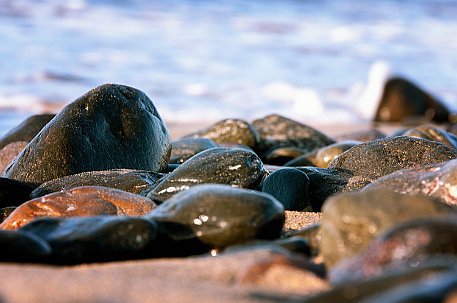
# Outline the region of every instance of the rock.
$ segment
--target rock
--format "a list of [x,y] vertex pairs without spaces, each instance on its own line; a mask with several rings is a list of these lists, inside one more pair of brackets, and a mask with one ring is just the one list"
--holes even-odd
[[334,143],[335,141],[318,131],[310,127],[282,116],[276,115],[270,115],[254,121],[253,125],[259,133],[260,139],[257,149],[259,155],[263,155],[267,151],[272,148],[283,147],[297,147],[303,149],[304,152],[308,152],[321,147]]
[[291,168],[285,168],[276,171],[265,178],[262,187],[263,192],[270,194],[274,197],[283,205],[285,210],[292,210],[301,211],[311,207],[308,196],[308,189],[309,179],[305,173],[297,169]]
[[142,216],[153,210],[156,206],[152,201],[144,197],[119,190],[104,187],[94,186],[83,186],[64,191],[49,194],[45,196],[31,200],[21,205],[12,212],[10,216],[3,221],[0,225],[0,229],[17,229],[39,218],[50,217],[55,218],[84,216],[115,215],[132,216]]
[[53,114],[42,114],[38,115],[34,115],[29,117],[17,126],[5,134],[0,140],[0,149],[4,148],[8,144],[20,141],[30,142],[41,130],[55,115]]
[[457,152],[456,150],[437,142],[429,140],[402,136],[390,137],[359,144],[351,148],[336,158],[329,164],[329,168],[340,169],[366,181],[359,184],[363,186],[381,177],[402,169],[422,167],[431,164],[450,160],[457,157]]
[[221,144],[240,144],[245,145],[251,148],[255,148],[259,139],[258,134],[255,128],[249,123],[243,120],[237,119],[226,119],[218,122],[205,129],[199,131],[195,133],[187,135],[185,138],[206,138],[211,139],[215,142]]
[[243,149],[231,148],[212,148],[199,153],[182,164],[167,176],[154,188],[146,196],[159,203],[164,201],[171,197],[178,192],[186,190],[198,184],[210,183],[225,184],[235,187],[255,189],[258,186],[263,178],[265,173],[262,162],[255,153]]
[[[317,256],[319,253],[319,248],[321,239],[320,230],[320,223],[316,223],[312,224],[297,230],[292,230],[284,234],[285,237],[290,238],[302,238],[306,240],[309,246],[310,250],[310,256]],[[287,216],[286,219],[287,222]]]
[[320,251],[324,257],[325,263],[329,269],[342,260],[356,255],[364,251],[373,240],[379,235],[393,226],[407,220],[439,216],[447,216],[451,214],[457,214],[457,210],[445,204],[425,196],[414,196],[401,194],[383,190],[373,190],[369,191],[346,193],[332,196],[325,202],[322,208],[321,228],[319,232],[321,237],[320,246]]
[[347,133],[341,134],[335,137],[336,142],[343,141],[348,141],[346,140],[353,141],[351,140],[357,141],[366,142],[384,138],[386,136],[384,133],[377,129],[367,129],[369,130],[364,130]]
[[151,187],[156,185],[163,174],[148,171],[128,169],[111,169],[113,170],[84,172],[77,174],[66,176],[48,181],[42,184],[31,193],[31,198],[36,198],[51,193],[65,190],[69,190],[76,187],[85,186],[100,186],[123,190],[135,194],[139,194]]
[[384,122],[399,122],[419,116],[423,117],[424,120],[428,121],[432,120],[436,122],[445,122],[449,120],[450,113],[446,106],[419,87],[406,79],[400,78],[392,78],[386,82],[383,93],[374,120]]
[[419,138],[426,139],[442,143],[452,148],[457,149],[457,136],[451,133],[449,133],[437,127],[430,125],[423,125],[407,130],[401,135]]
[[392,227],[374,240],[367,248],[364,252],[337,265],[331,272],[331,278],[334,283],[339,283],[340,281],[359,280],[379,276],[406,264],[417,266],[432,256],[451,255],[455,257],[457,253],[457,221],[455,216],[439,217],[410,220]]
[[263,162],[267,164],[274,165],[283,165],[288,162],[304,154],[303,150],[299,148],[293,147],[279,147],[277,148],[273,148],[266,152],[263,157]]
[[212,148],[219,146],[213,140],[206,138],[185,138],[172,142],[172,149],[170,159],[170,164],[181,164],[193,156],[200,152]]
[[50,259],[53,263],[73,264],[91,262],[104,262],[116,260],[132,259],[144,257],[150,255],[151,246],[156,238],[157,232],[157,227],[155,223],[142,218],[119,216],[97,216],[93,217],[53,218],[47,218],[36,220],[22,227],[19,231],[26,231],[34,234],[42,238],[48,242],[52,249],[53,254]]
[[33,234],[27,232],[9,231],[0,230],[0,262],[35,262],[44,261],[51,253],[51,249],[47,242]]
[[18,206],[25,202],[29,200],[31,192],[36,188],[22,182],[6,178],[0,177],[0,208],[12,206]]
[[457,160],[451,160],[443,163],[429,165],[425,167],[408,169],[397,171],[378,179],[372,183],[366,186],[363,190],[376,189],[383,189],[413,195],[421,194],[434,197],[449,205],[457,206]]
[[8,144],[0,150],[0,173],[4,173],[3,172],[7,167],[12,160],[27,146],[28,142],[22,141],[19,141],[11,143]]
[[327,168],[330,162],[334,160],[338,156],[347,150],[351,148],[356,145],[362,143],[359,141],[341,141],[321,148],[303,155],[288,162],[283,165],[288,166],[308,166],[310,162],[310,165],[322,168]]
[[88,171],[106,170],[118,168],[126,168],[158,172],[167,166],[171,147],[168,131],[150,99],[142,92],[136,89],[121,85],[105,84],[90,91],[72,103],[68,105],[43,128],[4,172],[3,176],[20,181],[37,184],[61,177]]
[[17,208],[15,207],[3,207],[5,208],[0,208],[0,223],[1,223]]
[[211,248],[222,248],[254,239],[274,239],[279,237],[284,221],[284,210],[282,206],[275,198],[270,195],[255,191],[230,187],[226,185],[212,184],[197,185],[172,197],[148,214],[146,217],[157,222],[161,233],[165,234],[175,242],[196,240]]

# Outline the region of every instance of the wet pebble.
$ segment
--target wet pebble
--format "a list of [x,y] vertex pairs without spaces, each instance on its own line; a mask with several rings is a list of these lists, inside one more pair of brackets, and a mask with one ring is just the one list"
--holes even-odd
[[211,148],[218,147],[218,144],[212,140],[207,138],[200,137],[198,138],[185,138],[172,142],[172,149],[170,159],[170,164],[181,164],[193,156],[200,152]]
[[51,249],[47,242],[34,234],[23,231],[10,231],[0,230],[0,262],[43,262],[51,253]]
[[199,184],[209,183],[226,184],[234,187],[255,189],[263,179],[265,172],[262,162],[256,154],[248,150],[236,148],[225,148],[220,147],[206,150],[199,153],[182,164],[168,175],[162,179],[162,181],[149,192],[146,196],[159,203],[165,201],[177,193],[188,189]]
[[259,133],[260,139],[257,150],[259,155],[262,157],[265,152],[273,148],[282,147],[297,147],[302,149],[307,152],[336,142],[324,134],[313,128],[282,116],[274,114],[256,120],[252,123]]
[[15,207],[3,207],[5,208],[0,208],[0,224],[17,208]]
[[360,192],[344,193],[330,197],[324,204],[322,210],[321,227],[319,232],[321,237],[320,250],[329,269],[342,260],[359,254],[379,235],[393,226],[406,220],[439,216],[447,216],[453,214],[457,214],[457,210],[445,204],[428,197],[405,195],[383,190],[372,190]]
[[251,148],[255,148],[259,140],[259,136],[255,128],[249,123],[243,120],[239,119],[226,119],[218,122],[212,125],[205,129],[199,131],[195,133],[185,136],[185,138],[206,138],[211,139],[215,142],[221,144],[237,145],[238,144],[245,145]]
[[36,188],[34,187],[22,182],[6,178],[0,177],[0,208],[8,207],[13,206],[18,206],[27,201],[30,200],[30,196],[31,192]]
[[49,262],[61,264],[73,264],[91,262],[104,262],[116,260],[132,259],[141,258],[149,255],[153,249],[151,246],[155,241],[157,234],[157,227],[155,223],[142,218],[119,216],[96,216],[94,217],[52,218],[45,218],[34,221],[21,228],[19,231],[26,231],[44,239],[52,247],[52,254]]
[[[271,149],[264,154],[263,158],[263,162],[270,165],[280,165],[278,166],[284,165],[290,161],[304,154],[304,152],[302,149],[295,147],[277,147],[279,148],[275,148]],[[312,165],[311,161],[308,165]]]
[[297,169],[291,168],[284,168],[276,171],[266,177],[262,185],[262,191],[266,193],[270,194],[283,204],[285,210],[294,210],[301,211],[311,207],[309,201],[308,192],[309,178],[305,173]]
[[8,144],[0,150],[0,173],[2,173],[17,155],[19,155],[22,150],[27,146],[28,142],[22,141],[16,141],[18,142],[13,142]]
[[366,130],[358,131],[353,132],[345,133],[335,136],[335,139],[337,142],[342,141],[348,141],[346,140],[353,141],[351,140],[365,142],[376,140],[379,139],[386,137],[386,134],[381,131],[377,129],[370,129]]
[[39,218],[50,217],[54,218],[65,217],[87,216],[110,215],[139,216],[144,215],[153,210],[156,206],[152,201],[144,197],[123,191],[110,188],[95,186],[84,186],[49,194],[42,197],[31,200],[17,207],[0,225],[0,229],[17,229]]
[[146,190],[152,186],[156,185],[163,174],[148,171],[128,169],[114,169],[110,170],[85,172],[77,174],[66,176],[48,181],[40,185],[31,193],[30,198],[36,198],[51,193],[70,189],[82,186],[100,186],[123,190],[135,194],[139,194]]
[[255,239],[274,239],[279,237],[284,221],[284,208],[275,198],[270,195],[255,191],[230,187],[226,185],[210,184],[195,186],[174,196],[163,203],[145,217],[157,222],[161,233],[165,234],[174,241],[190,241],[194,239],[210,248],[221,248]]
[[451,133],[449,133],[442,129],[438,127],[430,125],[421,125],[411,129],[407,130],[401,135],[407,136],[426,139],[442,143],[452,148],[457,149],[457,136]]
[[146,170],[158,172],[167,166],[171,147],[168,131],[152,102],[143,92],[127,86],[107,84],[95,88],[68,105],[61,111],[42,129],[4,172],[3,176],[25,182],[40,184],[53,179],[82,172],[123,168]]

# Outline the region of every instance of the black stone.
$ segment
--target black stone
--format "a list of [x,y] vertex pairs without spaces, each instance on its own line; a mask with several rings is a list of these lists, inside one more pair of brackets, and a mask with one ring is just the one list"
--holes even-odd
[[182,164],[162,180],[147,196],[158,203],[162,202],[179,192],[199,184],[210,183],[225,184],[230,185],[235,187],[255,189],[261,182],[265,173],[262,162],[255,153],[247,150],[235,148],[212,148],[199,153]]
[[0,223],[1,223],[17,208],[12,206],[10,207],[8,207],[0,208]]
[[212,148],[219,146],[213,140],[206,138],[185,138],[172,142],[172,149],[170,159],[170,164],[181,164],[193,156],[200,152]]
[[280,165],[278,166],[284,165],[288,162],[304,154],[303,150],[299,148],[293,147],[277,147],[279,148],[275,148],[271,149],[264,154],[263,158],[263,162],[266,164],[275,165]]
[[0,262],[43,262],[51,253],[51,249],[47,242],[34,234],[23,231],[10,231],[0,230]]
[[143,92],[127,86],[108,84],[95,88],[68,105],[48,123],[4,172],[3,176],[25,182],[39,184],[61,177],[88,171],[94,171],[121,168],[126,168],[158,172],[167,166],[171,147],[168,131],[165,125],[151,101]]
[[401,135],[407,136],[426,139],[442,143],[452,148],[457,149],[457,136],[442,129],[431,125],[422,125],[416,127],[412,129],[407,130]]
[[6,178],[0,177],[0,208],[12,206],[18,206],[27,201],[30,200],[30,195],[35,188],[34,186],[31,186],[22,182]]
[[263,192],[270,194],[283,204],[285,210],[294,210],[301,211],[309,207],[310,205],[308,194],[308,186],[310,181],[306,173],[294,168],[284,168],[276,171],[265,178],[262,187]]

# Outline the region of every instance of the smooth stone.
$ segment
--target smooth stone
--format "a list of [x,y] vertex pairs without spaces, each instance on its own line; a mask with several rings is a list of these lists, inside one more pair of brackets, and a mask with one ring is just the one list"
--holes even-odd
[[305,172],[292,168],[285,168],[276,171],[266,177],[262,185],[262,191],[266,193],[270,194],[274,197],[283,205],[285,210],[291,210],[302,211],[311,207],[308,196],[308,189],[309,179]]
[[172,197],[152,211],[146,217],[157,222],[161,233],[165,234],[175,242],[183,241],[196,240],[211,248],[221,248],[255,239],[272,239],[279,238],[284,222],[284,208],[275,198],[267,194],[251,190],[236,188],[227,185],[213,184],[205,184],[195,186]]
[[51,253],[51,249],[47,242],[34,234],[23,231],[10,231],[0,230],[0,262],[35,262],[44,261]]
[[407,130],[401,135],[419,138],[426,139],[442,143],[452,148],[457,149],[457,136],[451,133],[449,133],[442,129],[431,125],[422,125],[416,127],[412,129]]
[[401,122],[410,118],[414,118],[419,116],[429,121],[432,120],[436,122],[445,122],[449,121],[450,112],[449,111],[444,104],[416,85],[408,80],[403,78],[391,78],[385,84],[383,93],[374,118],[375,121],[388,122]]
[[413,195],[421,194],[433,197],[440,200],[445,203],[450,205],[457,206],[457,160],[450,160],[450,161],[419,168],[415,168],[397,171],[393,173],[380,178],[365,187],[363,190],[376,189],[383,189]]
[[367,129],[369,130],[364,130],[346,133],[345,133],[335,136],[335,139],[337,142],[342,141],[351,140],[365,142],[371,141],[379,139],[386,137],[386,134],[377,129]]
[[338,156],[347,150],[351,148],[356,145],[362,143],[359,141],[351,141],[340,141],[321,148],[303,155],[288,162],[283,165],[288,166],[308,166],[310,162],[310,165],[322,168],[327,168],[330,162],[334,160]]
[[349,258],[363,252],[376,237],[398,223],[408,220],[457,214],[457,210],[447,205],[429,197],[419,195],[415,196],[401,194],[384,190],[372,190],[359,192],[344,193],[332,196],[325,202],[322,208],[321,228],[319,232],[321,237],[320,250],[329,269],[345,258]]
[[145,257],[149,255],[157,235],[157,225],[153,222],[142,218],[121,216],[97,216],[93,217],[53,218],[45,218],[33,221],[23,227],[18,231],[26,231],[34,234],[42,238],[48,242],[52,249],[53,254],[49,260],[54,263],[73,264],[91,262],[104,262],[116,260],[133,259]]
[[0,225],[0,229],[17,229],[39,218],[55,218],[85,216],[116,215],[123,216],[141,216],[146,214],[153,210],[156,206],[150,199],[123,191],[106,187],[94,186],[83,186],[46,195],[42,197],[31,200],[17,207]]
[[245,145],[251,148],[255,148],[259,140],[259,136],[255,128],[249,123],[243,120],[237,119],[226,119],[218,122],[212,125],[205,129],[199,131],[195,133],[185,136],[185,138],[206,138],[211,139],[215,142],[219,144],[240,144]]
[[153,171],[158,172],[167,166],[171,148],[170,139],[167,128],[150,99],[143,92],[127,86],[111,84],[106,84],[93,89],[67,106],[54,117],[32,140],[4,172],[2,176],[25,182],[37,184],[65,176],[83,172],[124,168]]
[[52,118],[54,118],[55,114],[42,114],[38,115],[34,115],[29,117],[18,125],[6,133],[0,140],[0,149],[11,143],[21,141],[30,142],[41,130]]
[[177,193],[188,189],[196,185],[208,183],[225,184],[235,187],[255,189],[259,185],[263,178],[265,173],[262,162],[256,154],[248,150],[233,148],[224,148],[220,147],[206,150],[199,153],[182,164],[172,172],[162,179],[160,183],[147,194],[147,197],[159,203],[168,199]]
[[302,238],[306,240],[309,246],[311,256],[317,256],[319,253],[319,248],[321,239],[320,230],[320,224],[318,222],[307,226],[300,229],[288,231],[283,236],[287,238]]
[[206,138],[184,138],[179,140],[172,142],[172,149],[170,159],[170,164],[181,164],[193,156],[200,152],[212,148],[219,146],[213,140]]
[[308,242],[305,238],[299,237],[292,237],[288,238],[283,238],[271,240],[254,240],[236,245],[232,245],[226,248],[222,252],[223,254],[236,252],[243,251],[249,251],[259,249],[263,249],[280,250],[284,249],[291,253],[305,257],[310,257],[311,255],[310,246]]
[[24,141],[19,141],[15,142],[9,143],[0,150],[0,173],[4,173],[3,172],[17,155],[19,155],[22,150],[27,146],[28,142]]
[[443,144],[429,140],[404,136],[390,137],[359,144],[351,148],[333,160],[328,167],[347,171],[355,177],[358,177],[365,181],[365,184],[361,183],[361,185],[366,185],[381,177],[402,169],[422,167],[430,164],[443,162],[453,159],[457,157],[457,150],[450,148]]
[[30,200],[30,196],[31,192],[36,188],[22,182],[6,178],[0,177],[0,208],[12,206],[18,206],[27,201]]
[[85,186],[100,186],[123,190],[135,194],[139,194],[158,183],[159,179],[163,177],[163,174],[148,171],[128,169],[111,169],[113,170],[98,171],[84,172],[77,174],[66,176],[48,181],[42,184],[33,191],[30,196],[32,198],[36,198],[51,193],[65,190],[69,190],[76,187]]
[[0,224],[17,208],[12,206],[10,207],[8,207],[0,208]]
[[308,152],[327,145],[335,143],[335,141],[317,130],[313,128],[282,116],[274,114],[256,120],[252,123],[259,133],[260,139],[257,149],[259,155],[263,155],[267,151],[273,148],[282,147],[297,147],[303,149],[304,152]]
[[395,269],[403,264],[410,264],[414,266],[418,266],[429,256],[439,256],[448,254],[454,257],[457,255],[457,223],[456,216],[451,216],[447,217],[436,217],[411,220],[395,225],[376,238],[362,253],[352,258],[341,262],[331,270],[331,280],[335,283],[342,281],[356,280],[365,279],[378,276]]
[[304,154],[304,152],[302,149],[294,147],[277,147],[279,148],[275,148],[271,149],[264,154],[263,158],[263,162],[267,164],[274,165],[278,165],[280,166]]

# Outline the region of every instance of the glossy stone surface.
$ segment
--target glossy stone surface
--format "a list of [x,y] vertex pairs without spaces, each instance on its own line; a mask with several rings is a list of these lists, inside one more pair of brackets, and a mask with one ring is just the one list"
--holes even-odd
[[47,194],[64,190],[68,190],[76,187],[85,186],[102,186],[121,190],[136,194],[139,194],[146,190],[150,187],[156,185],[163,174],[140,170],[124,169],[114,169],[110,170],[85,172],[77,174],[66,176],[48,181],[42,184],[31,193],[31,198],[36,198]]
[[424,139],[401,136],[396,137],[390,137],[359,144],[355,146],[343,153],[329,164],[329,168],[335,168],[346,171],[365,180],[369,183],[381,177],[402,169],[421,167],[430,164],[451,160],[457,157],[457,151],[443,144],[437,142]]
[[386,137],[385,133],[377,129],[372,128],[372,129],[350,132],[341,134],[334,137],[337,142],[339,141],[352,140],[364,142],[372,141]]
[[172,149],[170,159],[170,164],[181,164],[193,156],[200,152],[212,148],[219,146],[212,140],[207,138],[199,137],[197,138],[185,138],[172,142]]
[[207,128],[186,136],[192,138],[202,138],[200,137],[211,139],[215,142],[221,144],[240,144],[245,145],[251,148],[255,148],[257,144],[259,139],[258,134],[255,128],[249,123],[243,120],[239,119],[226,119],[218,122],[212,125]]
[[157,232],[157,227],[155,223],[141,218],[118,216],[98,216],[94,217],[54,218],[46,218],[37,220],[21,228],[20,231],[26,231],[34,234],[42,238],[48,242],[52,249],[51,261],[55,263],[72,264],[90,262],[119,260],[137,258],[143,257],[149,254],[148,248],[156,238]]
[[171,147],[168,131],[165,125],[150,99],[142,92],[132,87],[110,84],[106,84],[95,88],[68,105],[49,123],[35,137],[3,174],[3,176],[25,182],[40,184],[53,179],[86,171],[105,170],[119,168],[128,168],[158,172],[167,166]]
[[0,150],[0,173],[2,173],[17,155],[27,146],[28,142],[24,141],[16,141],[18,142],[13,142],[8,144]]
[[188,189],[199,184],[209,183],[226,184],[235,187],[255,189],[261,181],[265,173],[262,162],[256,154],[248,150],[235,148],[213,148],[199,153],[182,164],[168,175],[154,188],[146,196],[159,203],[168,199],[177,193]]
[[402,170],[390,174],[378,179],[364,188],[364,189],[383,189],[408,194],[415,195],[420,194],[434,197],[447,204],[457,206],[457,160],[452,160],[442,163],[430,165],[425,167]]
[[11,143],[21,141],[30,142],[41,130],[55,115],[53,114],[42,114],[38,115],[33,115],[29,117],[17,126],[12,129],[5,134],[0,140],[0,149]]
[[35,235],[27,232],[9,231],[0,230],[0,262],[43,262],[51,253],[51,249],[47,242]]
[[0,208],[12,206],[18,206],[25,202],[29,200],[31,192],[36,188],[22,182],[6,178],[0,177]]
[[263,157],[263,162],[267,164],[274,165],[284,165],[290,161],[291,161],[296,158],[301,156],[305,153],[302,149],[295,147],[279,147],[277,148],[273,148],[266,152]]
[[112,215],[135,216],[142,216],[153,210],[156,206],[150,199],[123,191],[110,188],[94,186],[83,186],[64,191],[49,194],[45,196],[31,200],[17,207],[0,225],[0,229],[17,229],[39,218],[50,217],[54,218],[84,216]]
[[283,205],[285,210],[295,210],[300,211],[304,210],[310,206],[308,194],[309,177],[303,172],[293,168],[284,168],[276,171],[266,177],[262,185],[262,191],[266,193],[270,194],[274,197]]
[[307,152],[336,142],[317,130],[313,128],[282,116],[274,114],[256,120],[252,123],[259,133],[260,139],[257,149],[260,155],[272,148],[284,146],[300,148]]
[[222,248],[253,239],[273,239],[278,238],[284,222],[284,208],[275,198],[270,195],[255,191],[230,187],[226,185],[210,184],[195,186],[170,198],[145,217],[157,222],[162,233],[166,234],[175,241],[184,241],[197,238],[201,243],[213,248]]
[[401,194],[383,190],[372,190],[360,192],[344,193],[330,197],[323,205],[320,232],[321,237],[320,250],[329,269],[342,260],[356,255],[364,251],[373,240],[379,235],[393,226],[407,220],[440,216],[447,216],[451,214],[457,214],[457,210],[445,204],[425,196],[414,196]]
[[407,130],[401,135],[407,136],[426,139],[431,140],[442,143],[452,148],[457,149],[457,136],[451,133],[449,133],[442,129],[431,125],[422,125],[416,127],[412,129]]

